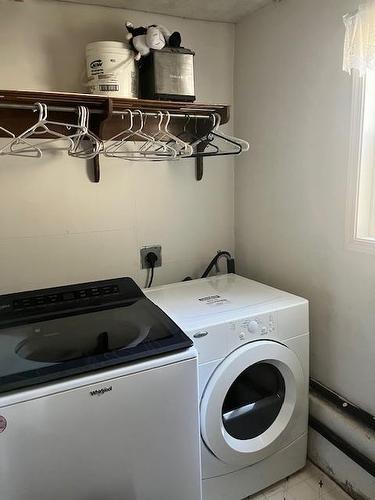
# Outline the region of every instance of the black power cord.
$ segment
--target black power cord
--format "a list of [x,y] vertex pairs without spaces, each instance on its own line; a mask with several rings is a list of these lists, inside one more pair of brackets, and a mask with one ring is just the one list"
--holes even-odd
[[[221,257],[225,257],[227,261],[227,271],[228,275],[230,273],[235,274],[235,261],[234,259],[228,251],[219,251],[211,261],[206,269],[202,275],[201,278],[206,278]],[[193,279],[189,276],[183,279],[183,281],[189,281]]]
[[230,273],[235,273],[235,262],[231,255],[228,251],[219,251],[211,261],[208,266],[207,268],[202,275],[201,278],[206,278],[209,274],[214,266],[216,265],[218,261],[221,257],[225,257],[227,261],[227,272]]
[[150,267],[149,267],[151,271],[150,272],[150,277],[149,282],[147,286],[147,288],[150,288],[152,284],[154,276],[154,272],[155,264],[156,263],[158,259],[157,255],[153,252],[150,252],[146,255],[145,259],[147,263],[148,263]]

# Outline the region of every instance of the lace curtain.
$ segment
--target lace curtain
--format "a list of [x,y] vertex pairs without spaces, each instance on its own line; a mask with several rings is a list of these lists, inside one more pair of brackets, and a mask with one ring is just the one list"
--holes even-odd
[[367,3],[360,5],[358,10],[354,13],[345,15],[343,19],[346,27],[344,49],[343,70],[350,73],[354,70],[358,70],[360,75],[364,76],[367,69],[375,70],[375,0],[368,0]]

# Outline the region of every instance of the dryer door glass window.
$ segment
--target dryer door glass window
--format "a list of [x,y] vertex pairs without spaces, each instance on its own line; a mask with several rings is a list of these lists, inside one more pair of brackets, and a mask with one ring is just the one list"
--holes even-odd
[[270,427],[277,417],[283,404],[285,396],[285,383],[283,377],[277,367],[271,364],[264,362],[260,362],[251,366],[241,373],[233,383],[230,388],[225,398],[222,409],[222,414],[223,424],[227,432],[233,437],[240,440],[246,440],[254,438],[262,434]]

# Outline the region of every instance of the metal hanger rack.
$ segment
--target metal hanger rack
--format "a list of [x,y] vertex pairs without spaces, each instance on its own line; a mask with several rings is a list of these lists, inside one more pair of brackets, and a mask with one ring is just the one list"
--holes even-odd
[[[174,102],[123,99],[83,94],[73,94],[52,92],[0,91],[0,136],[8,139],[7,145],[0,150],[0,155],[39,156],[46,145],[63,138],[69,155],[93,160],[93,182],[100,182],[100,159],[102,155],[130,160],[158,161],[192,157],[196,159],[196,179],[201,181],[203,174],[203,158],[208,156],[235,155],[247,150],[249,146],[247,142],[219,132],[219,125],[229,122],[229,106]],[[215,145],[215,141],[221,141],[228,146],[226,150]],[[34,145],[34,141],[28,141],[36,138],[44,140]],[[39,120],[36,120],[35,113],[29,111],[39,111]]]

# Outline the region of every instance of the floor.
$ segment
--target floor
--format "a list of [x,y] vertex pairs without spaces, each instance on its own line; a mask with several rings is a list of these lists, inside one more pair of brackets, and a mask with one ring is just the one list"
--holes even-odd
[[250,498],[244,500],[351,500],[351,497],[349,496],[327,476],[309,461],[306,467],[292,476],[287,480],[282,481]]

